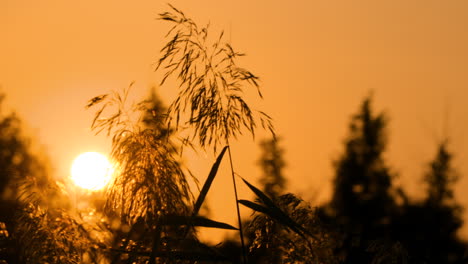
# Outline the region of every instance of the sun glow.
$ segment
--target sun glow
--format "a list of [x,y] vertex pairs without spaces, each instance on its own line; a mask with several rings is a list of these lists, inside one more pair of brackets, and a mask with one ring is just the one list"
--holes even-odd
[[82,188],[95,191],[104,188],[109,181],[110,181],[113,169],[111,164],[105,156],[99,153],[95,152],[86,152],[79,155],[73,162],[71,169],[71,178],[74,183],[78,186]]

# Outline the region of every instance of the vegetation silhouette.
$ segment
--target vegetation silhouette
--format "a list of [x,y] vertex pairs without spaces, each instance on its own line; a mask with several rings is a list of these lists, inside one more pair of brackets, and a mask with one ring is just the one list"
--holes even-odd
[[[21,205],[17,201],[19,191],[17,185],[21,181],[29,175],[38,164],[36,157],[31,154],[30,146],[28,141],[24,136],[21,129],[21,122],[15,113],[5,113],[3,106],[0,109],[0,221],[1,225],[0,248],[0,259],[10,262],[17,262],[18,251],[13,245],[17,244],[16,238],[13,234],[16,227],[16,213]],[[5,94],[0,94],[0,106],[2,106],[5,99]]]
[[358,113],[353,116],[349,128],[349,135],[344,144],[345,149],[343,154],[335,163],[335,176],[332,197],[326,211],[330,221],[332,218],[338,228],[343,230],[343,243],[336,254],[344,256],[345,263],[370,263],[371,255],[367,250],[370,242],[377,239],[387,241],[389,237],[391,218],[396,209],[395,199],[393,195],[396,191],[391,182],[394,177],[385,163],[383,156],[386,146],[386,138],[385,131],[387,119],[383,113],[374,114],[372,107],[372,97],[367,97],[362,104]]
[[[286,179],[283,170],[285,163],[283,156],[283,150],[280,146],[280,137],[265,139],[260,142],[260,146],[262,153],[258,163],[263,173],[259,181],[262,187],[262,191],[274,200],[277,200],[280,195],[285,191]],[[279,263],[281,251],[276,248],[277,243],[269,243],[270,248],[264,247],[260,243],[254,244],[256,236],[256,232],[261,232],[261,228],[255,228],[251,218],[243,220],[244,231],[246,235],[246,248],[249,248],[248,259],[248,263]],[[220,252],[227,256],[232,263],[241,263],[241,244],[237,242],[235,238],[230,236],[225,238],[223,242],[218,248]],[[276,230],[270,230],[275,234]]]
[[98,263],[99,258],[95,248],[88,245],[96,245],[100,242],[90,235],[96,226],[83,220],[81,216],[73,215],[70,211],[71,206],[69,196],[63,184],[51,177],[47,158],[43,154],[34,152],[29,139],[25,137],[22,131],[20,119],[14,114],[1,114],[0,142],[2,189],[0,218],[3,226],[1,241],[0,259],[8,263],[76,263],[85,255],[90,259],[94,259]]
[[[87,107],[97,109],[91,127],[98,133],[106,132],[112,141],[111,157],[115,165],[115,175],[104,193],[105,201],[102,208],[77,209],[70,198],[74,195],[66,187],[67,183],[52,178],[45,162],[30,151],[28,140],[22,136],[19,119],[13,114],[5,115],[0,111],[0,192],[1,196],[0,233],[0,262],[17,263],[249,263],[467,263],[467,243],[456,235],[462,224],[462,208],[454,199],[453,188],[459,177],[452,167],[452,156],[446,140],[442,142],[424,177],[428,193],[423,201],[414,201],[393,183],[395,175],[385,162],[387,116],[382,113],[374,114],[371,96],[365,98],[357,114],[352,117],[343,153],[335,163],[335,175],[330,203],[316,207],[287,191],[287,181],[282,169],[285,165],[282,149],[275,135],[272,120],[266,113],[251,109],[244,90],[253,88],[262,99],[257,76],[236,64],[243,54],[235,51],[223,38],[223,32],[211,43],[208,26],[200,27],[181,11],[169,5],[170,11],[159,14],[159,19],[170,22],[172,26],[167,35],[168,41],[161,50],[161,56],[156,65],[156,72],[162,74],[161,86],[174,82],[179,94],[167,109],[154,91],[148,100],[129,105],[127,98],[132,85],[122,91],[96,96],[89,101]],[[238,227],[203,217],[200,213],[223,160],[229,161],[236,204]],[[254,137],[258,127],[272,132],[272,138],[260,144],[263,152],[259,163],[263,172],[260,189],[236,173],[232,155],[232,142],[246,131]],[[197,180],[181,162],[182,149],[186,146],[214,153],[216,157],[207,178],[195,197],[188,182]],[[198,226],[238,231],[240,240],[226,240],[221,246],[213,247],[198,240],[196,230]],[[253,193],[254,200],[239,199],[236,185],[239,180]],[[243,222],[240,218],[239,205],[252,209],[254,216]]]
[[[117,173],[106,194],[107,199],[106,208],[109,213],[119,216],[122,223],[129,226],[131,231],[134,225],[143,225],[150,237],[138,249],[140,257],[151,263],[168,262],[184,260],[201,260],[203,251],[189,252],[182,247],[190,243],[191,249],[196,248],[202,250],[209,248],[197,241],[195,236],[188,236],[187,230],[196,225],[219,228],[236,229],[229,225],[198,216],[198,212],[207,194],[225,153],[229,158],[239,220],[240,216],[235,177],[231,151],[230,140],[242,133],[242,128],[247,129],[253,136],[258,122],[264,127],[273,132],[271,118],[263,112],[253,112],[243,97],[244,85],[253,85],[261,96],[257,81],[257,77],[250,72],[236,65],[236,58],[243,55],[234,51],[229,44],[222,42],[222,34],[213,45],[206,44],[208,27],[200,28],[182,12],[171,6],[171,12],[161,13],[160,19],[175,23],[168,35],[169,41],[162,50],[163,54],[157,64],[156,70],[165,72],[161,85],[174,74],[180,90],[178,98],[169,106],[166,120],[168,129],[173,123],[177,132],[186,127],[190,128],[188,137],[181,142],[183,146],[189,141],[196,141],[201,148],[205,149],[209,147],[216,153],[220,144],[225,144],[216,161],[195,203],[186,178],[177,161],[172,144],[168,144],[168,138],[161,137],[162,133],[159,121],[151,126],[148,113],[155,110],[147,108],[143,102],[125,109],[128,90],[110,95],[102,95],[91,99],[87,107],[101,105],[91,126],[97,131],[107,131],[107,135],[112,135],[112,148],[111,156],[117,167]],[[118,252],[123,252],[131,258],[135,253],[133,249],[121,248]],[[216,260],[220,257],[207,251],[211,260]],[[240,237],[243,244],[243,235],[240,221]],[[130,118],[135,115],[140,116],[136,122]],[[110,108],[110,114],[105,117]],[[143,115],[144,122],[140,122]]]
[[383,113],[374,115],[371,107],[372,97],[366,97],[358,113],[352,118],[349,136],[345,142],[345,151],[342,157],[335,163],[336,173],[332,198],[329,204],[320,208],[320,215],[323,220],[334,225],[333,229],[341,235],[341,242],[337,243],[336,254],[343,263],[465,263],[468,244],[459,237],[457,233],[462,225],[461,212],[462,208],[456,202],[453,196],[453,186],[458,178],[451,165],[452,154],[447,150],[447,140],[440,143],[436,157],[430,164],[429,169],[424,178],[427,185],[427,198],[423,201],[413,201],[401,188],[394,186],[392,182],[395,177],[383,159],[386,140],[385,128],[387,119]]
[[402,242],[403,245],[408,251],[410,263],[466,263],[468,260],[468,246],[466,241],[461,240],[457,233],[463,224],[462,215],[462,208],[456,201],[454,197],[453,189],[459,176],[452,166],[452,158],[453,154],[449,151],[448,144],[448,140],[443,140],[438,146],[436,154],[433,161],[429,163],[428,169],[425,175],[424,180],[427,186],[425,199],[421,201],[416,201],[404,204],[401,209],[395,220],[395,239]]
[[[399,187],[391,182],[396,178],[389,167],[385,165],[384,154],[386,142],[385,130],[387,119],[383,113],[375,114],[372,108],[372,97],[365,98],[357,114],[352,117],[349,135],[346,140],[344,153],[335,163],[336,174],[334,182],[334,191],[330,202],[315,209],[293,194],[280,195],[269,191],[270,199],[266,194],[267,190],[272,190],[271,181],[274,177],[271,168],[264,168],[264,172],[268,172],[269,176],[262,179],[264,194],[251,185],[258,198],[256,202],[240,201],[256,212],[254,218],[248,220],[250,234],[254,234],[249,241],[250,249],[249,259],[254,263],[467,263],[468,243],[460,238],[458,232],[463,222],[461,216],[462,208],[454,199],[453,188],[459,176],[451,165],[452,154],[448,150],[448,141],[443,141],[439,144],[436,157],[429,165],[424,177],[427,187],[426,197],[423,201],[413,200]],[[271,153],[263,156],[262,164],[271,164],[272,159],[264,157],[276,156]],[[227,249],[236,249],[235,242],[226,239]],[[235,255],[230,258],[236,261]]]
[[[286,165],[283,156],[284,151],[280,146],[280,138],[276,137],[268,140],[263,140],[260,144],[262,153],[258,163],[263,173],[259,181],[262,187],[262,191],[274,201],[278,201],[281,195],[284,194],[286,187],[286,179],[284,175],[283,169]],[[263,219],[256,217],[246,223],[248,236],[250,240],[250,258],[252,263],[278,263],[281,259],[282,251],[278,248],[279,244],[269,240],[268,246],[260,242],[259,236],[255,233],[261,232],[265,232],[267,227],[272,234],[280,232],[278,225],[274,224],[270,227],[264,226],[260,223]]]
[[287,182],[283,170],[286,165],[284,158],[284,149],[280,145],[281,138],[278,137],[267,140],[263,140],[260,144],[260,146],[262,153],[258,163],[263,173],[259,181],[262,187],[262,191],[267,195],[273,198],[278,197],[285,192]]

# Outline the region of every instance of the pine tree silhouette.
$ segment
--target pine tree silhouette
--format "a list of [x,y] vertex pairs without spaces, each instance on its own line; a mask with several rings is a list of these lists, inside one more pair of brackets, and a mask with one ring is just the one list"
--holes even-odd
[[259,165],[261,166],[263,174],[260,179],[260,183],[263,187],[263,191],[272,198],[278,197],[284,192],[286,185],[286,179],[283,173],[283,169],[285,166],[285,162],[283,158],[283,149],[279,146],[280,138],[275,139],[263,140],[260,144],[262,151],[262,155],[259,161]]
[[5,95],[0,93],[0,261],[5,259],[9,263],[16,263],[21,259],[19,255],[23,246],[15,235],[18,224],[18,218],[23,205],[20,200],[21,188],[24,182],[34,179],[35,186],[44,190],[48,183],[47,167],[40,158],[31,151],[31,147],[30,140],[25,137],[22,128],[22,123],[20,119],[14,112],[10,113],[5,113],[1,108]]
[[403,209],[403,212],[395,222],[395,239],[401,241],[408,251],[411,263],[466,263],[468,260],[466,255],[468,247],[467,243],[461,240],[457,234],[463,223],[462,216],[462,208],[456,201],[454,196],[453,189],[459,177],[452,165],[452,154],[448,149],[448,141],[442,141],[438,146],[436,155],[433,161],[429,163],[428,170],[425,175],[424,179],[427,185],[427,197],[421,202],[415,202],[407,204]]
[[[262,152],[259,162],[263,174],[259,181],[262,187],[263,192],[269,196],[272,200],[278,202],[279,197],[284,193],[287,181],[284,175],[283,170],[286,164],[283,157],[283,149],[279,146],[280,138],[273,138],[271,139],[263,140],[260,145]],[[282,263],[281,243],[278,241],[271,241],[271,246],[267,248],[258,247],[251,251],[250,259],[255,263],[269,263],[273,264],[278,263]],[[253,242],[255,238],[255,230],[252,228],[245,233],[248,235],[250,242]],[[270,231],[273,233],[281,233],[279,224],[273,224]]]
[[392,176],[384,160],[383,155],[386,145],[385,129],[387,121],[386,116],[382,113],[375,115],[372,109],[372,97],[367,97],[362,104],[358,113],[353,116],[349,129],[349,135],[345,142],[345,149],[343,154],[335,163],[336,173],[334,181],[334,188],[328,212],[329,221],[336,221],[337,226],[344,232],[344,241],[341,249],[338,254],[342,255],[346,263],[366,263],[370,261],[371,257],[367,250],[370,242],[376,239],[387,239],[389,230],[390,218],[395,208],[395,204],[392,194]]

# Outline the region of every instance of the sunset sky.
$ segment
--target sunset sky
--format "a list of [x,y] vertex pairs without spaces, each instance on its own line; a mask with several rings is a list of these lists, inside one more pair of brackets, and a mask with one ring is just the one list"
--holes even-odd
[[[457,199],[468,208],[468,113],[468,2],[463,0],[441,1],[426,0],[358,1],[313,0],[305,1],[201,1],[169,1],[201,25],[209,23],[214,35],[223,29],[234,48],[248,55],[238,63],[259,75],[265,99],[256,105],[274,118],[277,132],[283,139],[290,191],[298,193],[314,203],[326,201],[333,176],[332,161],[341,154],[350,116],[356,112],[364,97],[373,91],[376,109],[385,111],[390,118],[389,129],[388,163],[407,190],[417,195],[423,190],[422,176],[427,164],[435,154],[436,143],[446,135],[450,137],[456,167],[462,177],[456,189]],[[7,96],[6,105],[18,113],[36,142],[43,145],[51,157],[57,177],[68,177],[72,160],[81,152],[91,151],[110,152],[110,140],[103,136],[96,136],[89,130],[94,111],[85,110],[86,102],[94,96],[127,87],[133,81],[132,99],[139,100],[149,94],[149,88],[159,83],[160,77],[153,71],[168,28],[167,23],[156,20],[158,14],[168,10],[167,1],[117,1],[1,0],[0,5],[0,88]],[[260,154],[256,143],[246,138],[232,145],[238,174],[253,181],[261,174],[256,163]],[[210,202],[213,218],[224,221],[233,222],[233,200],[225,190],[230,184],[228,175],[222,175],[215,183]],[[215,157],[201,152],[198,157],[186,156],[186,164],[203,182]],[[157,89],[167,102],[176,95],[172,86],[164,86]],[[463,234],[468,236],[466,225]]]

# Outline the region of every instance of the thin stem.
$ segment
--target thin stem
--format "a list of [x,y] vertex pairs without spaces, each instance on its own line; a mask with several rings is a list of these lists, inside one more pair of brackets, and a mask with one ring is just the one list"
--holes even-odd
[[231,171],[233,183],[235,197],[236,203],[237,216],[238,220],[239,230],[240,237],[242,250],[243,262],[245,264],[247,264],[247,258],[244,240],[242,224],[238,199],[237,189],[236,185],[234,169],[233,163],[232,159],[231,148],[228,141],[229,162],[230,160]]

